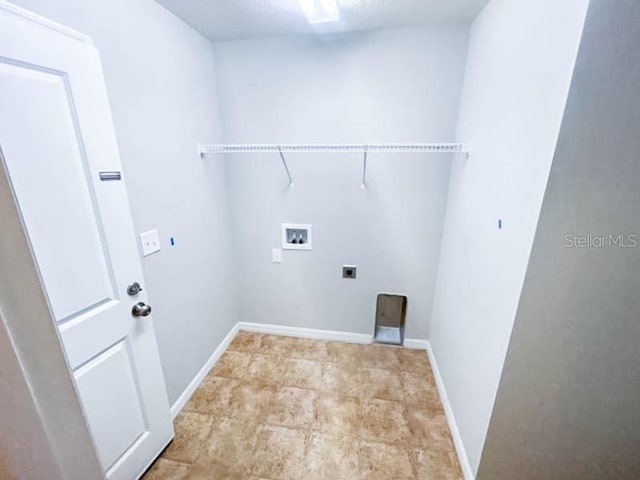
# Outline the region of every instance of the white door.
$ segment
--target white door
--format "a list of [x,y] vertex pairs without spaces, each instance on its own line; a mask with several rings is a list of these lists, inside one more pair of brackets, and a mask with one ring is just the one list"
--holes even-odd
[[136,295],[127,294],[127,286],[137,282],[144,286],[124,180],[118,178],[122,171],[98,52],[88,38],[24,14],[15,8],[0,1],[0,160],[7,171],[32,248],[43,286],[53,313],[101,463],[108,478],[130,480],[138,477],[172,438],[173,429],[151,316],[134,316],[131,308],[138,302],[148,303],[144,290]]

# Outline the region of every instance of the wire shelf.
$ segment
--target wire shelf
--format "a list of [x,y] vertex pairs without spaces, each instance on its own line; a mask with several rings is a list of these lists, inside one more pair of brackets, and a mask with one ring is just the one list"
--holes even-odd
[[201,156],[213,154],[236,153],[257,153],[261,152],[286,153],[309,153],[332,152],[389,152],[412,153],[469,153],[469,145],[464,143],[387,143],[383,144],[284,144],[280,145],[274,144],[206,144],[200,145],[199,149]]
[[462,153],[468,156],[469,150],[469,145],[465,143],[386,143],[382,144],[260,144],[199,144],[199,152],[202,158],[208,155],[238,153],[278,153],[290,185],[293,188],[293,179],[284,154],[289,153],[356,152],[364,153],[361,186],[366,189],[367,159],[368,153],[383,152],[414,153]]

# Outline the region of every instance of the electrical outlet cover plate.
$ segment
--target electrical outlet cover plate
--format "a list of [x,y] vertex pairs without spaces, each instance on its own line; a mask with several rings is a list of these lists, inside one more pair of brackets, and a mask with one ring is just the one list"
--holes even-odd
[[160,251],[161,250],[159,234],[157,229],[153,229],[140,234],[140,239],[142,251],[143,256],[147,256]]
[[282,248],[286,250],[312,250],[312,224],[300,224],[282,223]]

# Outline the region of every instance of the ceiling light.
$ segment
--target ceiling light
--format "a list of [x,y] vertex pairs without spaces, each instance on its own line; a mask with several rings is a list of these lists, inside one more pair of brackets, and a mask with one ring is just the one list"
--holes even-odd
[[337,0],[298,0],[310,24],[339,21],[339,10],[337,4]]

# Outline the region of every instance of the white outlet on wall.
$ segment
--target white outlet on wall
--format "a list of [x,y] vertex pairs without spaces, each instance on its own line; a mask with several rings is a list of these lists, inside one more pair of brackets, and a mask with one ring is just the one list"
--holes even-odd
[[272,262],[275,263],[282,263],[282,249],[277,248],[273,248],[272,251]]
[[147,256],[157,252],[161,250],[159,234],[157,229],[154,229],[144,232],[139,235],[142,249],[143,256]]

